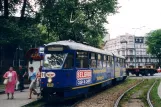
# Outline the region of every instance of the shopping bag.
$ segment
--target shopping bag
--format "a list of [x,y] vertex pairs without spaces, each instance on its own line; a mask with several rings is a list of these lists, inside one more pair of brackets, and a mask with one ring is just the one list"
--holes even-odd
[[8,82],[8,79],[4,79],[3,85],[4,84],[5,86]]
[[16,86],[16,90],[20,89],[19,88],[19,81],[17,81]]

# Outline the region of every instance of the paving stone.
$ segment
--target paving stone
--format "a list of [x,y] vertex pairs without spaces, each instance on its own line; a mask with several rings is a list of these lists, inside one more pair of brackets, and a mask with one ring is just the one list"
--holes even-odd
[[37,100],[37,96],[33,95],[32,96],[33,98],[32,99],[28,99],[29,91],[30,90],[26,89],[22,92],[18,91],[15,92],[14,97],[16,98],[12,99],[9,99],[8,101],[7,96],[6,94],[1,94],[0,97],[0,107],[20,107],[27,104]]

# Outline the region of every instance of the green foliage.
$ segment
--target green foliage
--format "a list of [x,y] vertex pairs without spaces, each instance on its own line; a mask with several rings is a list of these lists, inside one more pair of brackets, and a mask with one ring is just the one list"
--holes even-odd
[[152,103],[154,107],[159,107],[161,104],[161,100],[158,94],[158,88],[160,84],[161,80],[159,78],[156,83],[152,89],[150,94],[150,98]]
[[[2,16],[0,20],[0,44],[13,44],[17,47],[19,45],[25,49],[27,49],[34,46],[34,45],[38,46],[50,42],[60,40],[66,40],[70,39],[82,42],[86,42],[93,46],[98,47],[102,44],[102,38],[108,33],[102,24],[107,23],[106,17],[110,14],[116,12],[117,6],[117,0],[61,0],[33,0],[34,4],[29,2],[26,0],[5,0],[8,1],[4,3],[4,0],[0,0],[0,15]],[[18,18],[13,15],[20,10],[20,17]],[[39,7],[40,10],[36,12],[35,9]]]
[[47,27],[47,31],[51,32],[55,32],[56,36],[61,40],[71,39],[77,41],[81,41],[81,42],[85,41],[91,45],[98,47],[102,41],[102,39],[107,33],[104,27],[103,26],[104,23],[107,23],[106,16],[111,13],[115,13],[117,8],[117,1],[115,0],[98,0],[94,1],[90,0],[87,2],[80,2],[80,0],[67,0],[69,1],[63,0],[40,0],[40,4],[41,9],[39,15],[40,13],[40,19],[42,20],[42,24]]
[[160,62],[161,58],[161,29],[159,29],[154,31],[153,31],[149,33],[148,34],[146,38],[146,45],[148,46],[147,51],[149,53],[155,56],[159,59],[159,65],[161,61]]

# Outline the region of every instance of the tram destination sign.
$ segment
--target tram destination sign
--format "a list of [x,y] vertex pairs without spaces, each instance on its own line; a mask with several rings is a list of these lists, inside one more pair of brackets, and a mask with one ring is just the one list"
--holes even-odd
[[49,51],[63,51],[63,46],[51,46],[46,49]]

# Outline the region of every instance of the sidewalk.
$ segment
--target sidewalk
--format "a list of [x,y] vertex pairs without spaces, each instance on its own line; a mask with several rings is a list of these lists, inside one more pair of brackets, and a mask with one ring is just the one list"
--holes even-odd
[[1,94],[0,97],[0,107],[20,107],[32,102],[37,100],[37,96],[33,95],[32,98],[33,99],[28,99],[29,90],[27,89],[26,88],[23,92],[17,91],[15,92],[14,99],[11,99],[7,100],[7,95],[5,94]]
[[[0,88],[0,94],[1,94],[5,93],[5,89]],[[24,86],[26,90],[27,89],[29,88],[29,84],[25,84]],[[19,91],[19,90],[18,89],[18,91]]]

